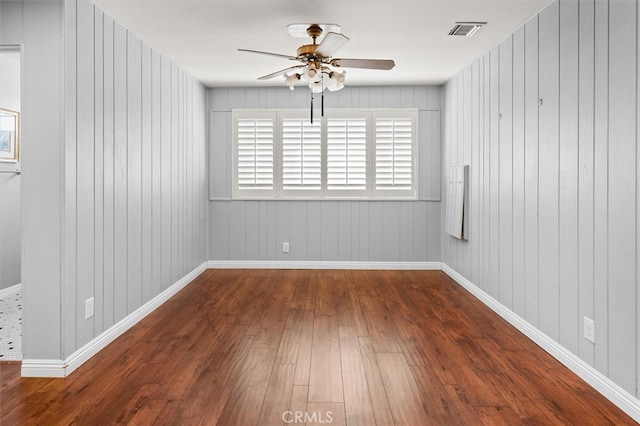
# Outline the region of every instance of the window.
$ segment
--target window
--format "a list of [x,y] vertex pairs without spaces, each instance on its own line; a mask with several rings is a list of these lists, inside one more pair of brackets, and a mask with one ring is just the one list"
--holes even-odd
[[399,198],[415,199],[417,192],[417,150],[416,111],[403,109],[393,110],[337,110],[325,111],[325,116],[311,123],[308,110],[233,110],[234,147],[233,197],[240,199],[373,199]]

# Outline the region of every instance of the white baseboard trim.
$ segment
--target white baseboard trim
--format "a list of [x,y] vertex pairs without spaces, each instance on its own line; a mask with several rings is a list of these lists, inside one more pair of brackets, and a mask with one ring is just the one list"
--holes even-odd
[[208,261],[208,269],[329,269],[352,270],[441,270],[442,262],[405,262],[345,261],[241,261]]
[[207,269],[207,262],[204,262],[181,279],[120,321],[76,351],[64,360],[49,360],[27,359],[22,361],[21,376],[26,377],[66,377],[105,347],[160,306],[178,292],[189,284],[198,276]]
[[21,282],[17,284],[3,289],[0,289],[0,298],[10,296],[20,291],[21,289]]
[[61,360],[33,359],[23,359],[22,363],[21,372],[22,377],[54,378],[61,378],[65,377],[65,361]]
[[455,281],[534,342],[585,381],[636,421],[640,423],[640,400],[625,390],[574,354],[521,317],[512,311],[457,272],[444,262],[441,269]]

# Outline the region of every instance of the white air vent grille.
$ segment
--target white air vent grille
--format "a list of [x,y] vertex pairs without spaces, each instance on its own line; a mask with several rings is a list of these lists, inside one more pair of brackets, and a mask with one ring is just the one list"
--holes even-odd
[[486,22],[456,22],[455,26],[451,29],[448,35],[459,36],[463,36],[470,37],[474,35],[483,25],[486,25]]

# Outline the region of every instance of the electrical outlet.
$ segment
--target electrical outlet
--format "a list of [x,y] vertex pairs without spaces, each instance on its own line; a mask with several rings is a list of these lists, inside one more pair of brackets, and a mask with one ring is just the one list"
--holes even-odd
[[595,321],[585,316],[584,319],[584,338],[588,340],[593,343],[595,343]]
[[89,318],[93,317],[94,313],[94,297],[91,297],[85,301],[85,320],[89,319]]
[[284,253],[289,253],[289,242],[283,242],[282,251]]

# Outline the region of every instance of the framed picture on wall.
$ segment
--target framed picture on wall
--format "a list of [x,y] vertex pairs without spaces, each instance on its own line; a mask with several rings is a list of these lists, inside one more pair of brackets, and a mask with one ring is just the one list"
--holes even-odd
[[0,162],[19,162],[20,146],[20,113],[15,111],[0,108]]

